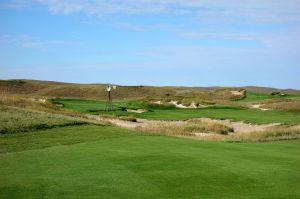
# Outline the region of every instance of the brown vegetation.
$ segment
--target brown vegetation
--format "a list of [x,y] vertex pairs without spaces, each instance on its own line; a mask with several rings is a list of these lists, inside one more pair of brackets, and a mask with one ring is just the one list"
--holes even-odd
[[300,100],[286,100],[284,101],[274,102],[270,102],[264,105],[264,107],[266,107],[272,109],[282,110],[295,111],[300,111]]
[[281,126],[270,128],[269,129],[262,132],[253,132],[241,133],[237,133],[230,137],[230,140],[235,141],[267,141],[284,140],[300,138],[300,128],[293,128],[296,126],[289,126],[283,125]]
[[60,114],[70,116],[82,118],[84,119],[85,117],[83,114],[75,111],[66,109],[62,109],[46,99],[47,98],[33,98],[23,97],[19,95],[7,95],[3,96],[4,95],[0,96],[0,105],[1,105],[24,108],[39,111],[50,113]]
[[[169,98],[180,101],[185,105],[190,105],[192,101],[202,104],[206,102],[211,103],[215,100],[233,100],[242,98],[244,88],[229,88],[209,87],[205,88],[201,87],[164,87],[142,86],[118,86],[117,90],[114,94],[114,99],[137,99],[149,97],[169,100]],[[32,97],[57,97],[78,98],[101,99],[106,99],[105,84],[82,84],[66,83],[46,81],[26,80],[0,80],[0,95],[24,95]],[[279,91],[277,92],[295,93],[300,91],[290,90],[283,90],[268,88],[250,87],[246,87],[247,90],[265,92],[263,91],[268,91],[269,93]],[[237,92],[241,92],[242,95],[237,95]]]
[[32,131],[36,130],[45,129],[56,127],[69,126],[86,124],[88,122],[75,118],[61,115],[42,112],[24,109],[22,108],[12,107],[0,105],[0,134],[12,134],[22,132]]
[[136,129],[143,132],[150,133],[166,135],[181,136],[186,136],[193,137],[211,135],[217,134],[218,135],[229,135],[227,134],[234,132],[233,128],[230,127],[226,125],[214,122],[205,122],[189,120],[190,121],[151,121],[142,125],[138,125],[137,124]]

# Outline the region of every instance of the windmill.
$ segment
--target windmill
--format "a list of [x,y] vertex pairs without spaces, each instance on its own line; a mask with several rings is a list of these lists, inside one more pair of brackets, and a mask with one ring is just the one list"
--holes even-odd
[[116,87],[117,86],[112,86],[111,84],[107,84],[106,86],[107,96],[106,108],[104,109],[107,111],[111,111],[113,110],[112,97],[112,93],[111,95],[113,88],[115,91]]

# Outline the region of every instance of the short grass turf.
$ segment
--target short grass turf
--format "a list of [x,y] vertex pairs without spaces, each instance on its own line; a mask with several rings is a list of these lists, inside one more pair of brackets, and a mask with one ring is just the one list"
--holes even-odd
[[135,116],[148,119],[182,120],[194,118],[202,118],[225,119],[229,119],[239,121],[243,121],[251,123],[256,123],[260,124],[267,123],[300,123],[300,113],[296,112],[280,111],[276,110],[266,111],[262,111],[254,109],[250,109],[229,107],[208,107],[210,108],[198,109],[191,109],[185,110],[187,109],[167,110],[155,110],[152,112],[144,113],[139,115],[135,114]]
[[187,139],[171,137],[147,135],[109,126],[99,126],[87,125],[56,128],[33,133],[9,135],[1,135],[0,170],[0,198],[102,198],[109,199],[113,198],[166,199],[220,198],[227,199],[241,198],[246,199],[300,198],[300,140],[263,143],[243,143],[205,142]]
[[[249,122],[252,123],[300,123],[300,112],[292,111],[275,110],[263,111],[256,109],[251,109],[239,107],[227,106],[216,106],[212,107],[198,109],[178,109],[180,108],[161,109],[151,108],[150,111],[141,114],[137,113],[129,113],[125,111],[114,111],[110,113],[115,115],[122,116],[133,116],[138,118],[153,119],[178,120],[182,120],[194,118],[200,118],[202,117],[218,119],[229,119]],[[104,112],[94,112],[93,110],[105,110],[105,102],[103,101],[86,100],[74,99],[57,99],[57,101],[65,105],[65,108],[74,110],[85,113],[96,114],[107,114]],[[137,102],[116,101],[114,104],[115,108],[123,106],[128,107],[136,107],[145,108],[143,103]]]

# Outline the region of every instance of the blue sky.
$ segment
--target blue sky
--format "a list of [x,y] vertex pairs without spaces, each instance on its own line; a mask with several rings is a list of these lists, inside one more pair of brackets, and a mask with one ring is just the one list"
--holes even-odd
[[2,0],[0,4],[0,79],[34,79],[86,83],[112,83],[130,85],[161,85],[196,86],[243,86],[250,85],[300,89],[300,0],[288,0],[282,1],[270,0],[137,0]]

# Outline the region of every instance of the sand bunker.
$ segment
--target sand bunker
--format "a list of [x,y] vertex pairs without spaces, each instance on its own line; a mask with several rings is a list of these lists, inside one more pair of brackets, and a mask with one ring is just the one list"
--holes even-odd
[[120,127],[129,128],[141,128],[146,127],[144,128],[154,125],[158,125],[163,123],[171,125],[184,125],[188,123],[195,123],[199,122],[212,123],[217,123],[225,125],[233,128],[235,133],[236,133],[259,132],[264,131],[272,127],[279,126],[280,124],[281,123],[260,124],[252,124],[239,121],[223,120],[214,119],[206,118],[198,118],[192,119],[185,121],[173,121],[157,120],[137,119],[137,122],[135,122],[125,121],[120,119],[102,118],[101,116],[89,115],[87,116],[91,119],[92,119],[100,121],[107,121],[112,123]]
[[231,91],[230,91],[232,95],[239,96],[243,96],[245,92],[244,90],[239,91],[233,90]]
[[162,104],[162,102],[160,101],[156,101],[151,103],[155,104]]
[[139,113],[143,113],[148,111],[147,110],[143,109],[126,109],[127,112]]
[[262,108],[263,104],[254,104],[250,106],[253,108],[258,109],[263,111],[267,111],[271,109],[266,108]]
[[[175,106],[176,108],[189,109],[205,108],[209,106],[207,106],[202,104],[198,104],[198,105],[194,102],[193,102],[188,106],[182,104],[177,101],[173,100],[171,101],[166,103],[166,104],[170,104]],[[157,104],[161,104],[159,105],[165,104],[161,101],[155,101],[150,103]]]
[[200,104],[197,105],[195,102],[193,102],[188,106],[182,105],[184,104],[179,104],[178,101],[172,101],[168,103],[171,104],[175,105],[175,107],[180,108],[188,109],[192,109],[203,108],[208,107],[208,106]]
[[269,128],[274,127],[280,125],[280,123],[261,124],[252,124],[239,121],[224,120],[220,120],[207,118],[201,118],[199,119],[192,119],[196,122],[197,120],[200,121],[208,123],[218,123],[226,125],[232,127],[234,130],[234,132],[244,133],[247,132],[259,132],[267,130]]

